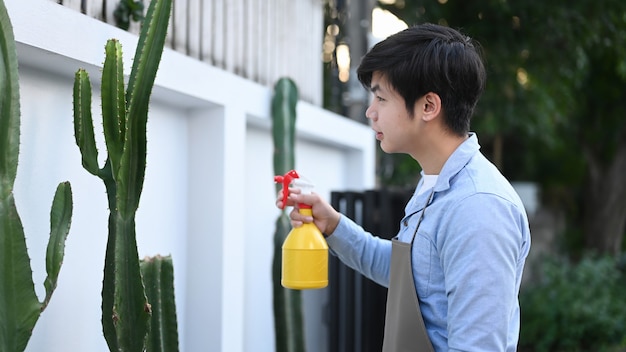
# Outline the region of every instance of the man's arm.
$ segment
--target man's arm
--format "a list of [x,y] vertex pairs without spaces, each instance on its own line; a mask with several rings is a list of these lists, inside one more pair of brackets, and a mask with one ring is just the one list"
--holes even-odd
[[327,239],[328,244],[333,254],[337,255],[343,263],[352,268],[379,284],[387,287],[389,283],[389,270],[391,254],[391,241],[376,237],[366,231],[343,214],[335,230]]

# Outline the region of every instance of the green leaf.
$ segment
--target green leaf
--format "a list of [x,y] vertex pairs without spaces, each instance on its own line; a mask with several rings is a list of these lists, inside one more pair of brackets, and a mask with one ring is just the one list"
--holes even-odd
[[170,352],[179,351],[174,285],[174,270],[171,256],[157,256],[145,258],[141,262],[141,269],[144,280],[148,300],[151,306],[152,314],[150,331],[148,335],[146,350],[148,352]]
[[73,207],[71,186],[69,182],[63,182],[58,185],[53,201],[50,216],[51,229],[50,233],[50,237],[47,248],[46,259],[46,266],[47,276],[44,282],[46,292],[46,296],[43,303],[43,307],[46,307],[57,284],[58,277],[65,253],[65,243],[70,229]]
[[85,169],[93,175],[97,175],[98,171],[98,160],[97,162],[98,152],[96,146],[93,127],[93,122],[91,110],[91,85],[88,74],[84,69],[79,69],[75,75],[73,91],[74,117],[74,130],[75,140],[80,150],[82,158],[82,164]]

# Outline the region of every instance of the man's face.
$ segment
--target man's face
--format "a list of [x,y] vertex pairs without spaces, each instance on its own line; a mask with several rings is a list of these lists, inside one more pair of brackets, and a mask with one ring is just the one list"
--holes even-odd
[[373,98],[366,112],[366,117],[371,120],[371,125],[376,133],[376,139],[380,141],[381,149],[387,153],[405,153],[413,155],[417,146],[416,140],[419,135],[420,127],[420,119],[411,117],[406,109],[405,100],[391,86],[384,75],[375,72],[372,77],[371,85],[370,89],[373,94]]

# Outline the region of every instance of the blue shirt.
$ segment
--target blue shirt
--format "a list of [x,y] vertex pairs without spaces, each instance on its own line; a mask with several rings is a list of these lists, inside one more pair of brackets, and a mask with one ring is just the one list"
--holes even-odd
[[[425,213],[412,247],[412,263],[414,280],[426,329],[436,351],[516,351],[520,328],[520,312],[518,296],[524,265],[531,243],[528,219],[521,200],[510,184],[492,164],[480,153],[477,135],[471,134],[446,161],[434,186],[432,199],[425,209]],[[388,287],[391,252],[391,241],[372,236],[343,214],[337,228],[327,239],[330,248],[344,263],[381,285]],[[412,197],[407,204],[397,239],[410,243],[420,215],[431,191]]]

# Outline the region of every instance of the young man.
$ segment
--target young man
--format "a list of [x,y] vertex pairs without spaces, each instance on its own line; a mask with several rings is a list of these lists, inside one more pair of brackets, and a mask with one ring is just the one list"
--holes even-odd
[[516,351],[520,327],[519,290],[525,261],[530,248],[530,233],[526,213],[520,199],[507,180],[480,152],[476,134],[469,132],[471,115],[485,85],[485,70],[479,54],[471,39],[448,27],[426,24],[412,27],[391,36],[373,47],[362,60],[358,72],[360,82],[372,91],[374,98],[366,113],[383,151],[390,153],[406,153],[415,159],[423,170],[414,194],[406,206],[399,233],[392,241],[373,236],[334,209],[317,194],[303,195],[293,188],[286,205],[293,206],[299,203],[311,204],[313,217],[302,217],[295,208],[290,214],[293,226],[313,221],[325,235],[332,252],[346,264],[389,289],[388,294],[383,351]]

